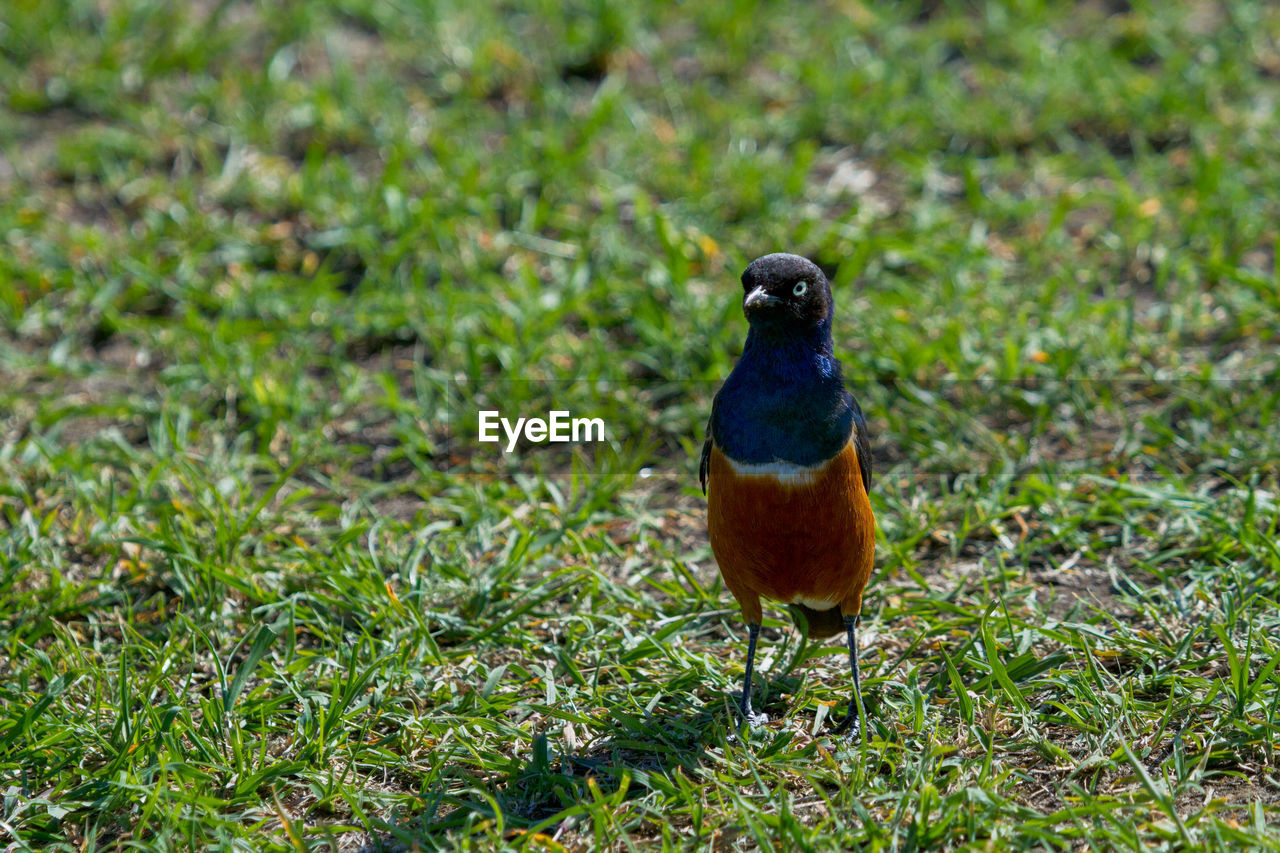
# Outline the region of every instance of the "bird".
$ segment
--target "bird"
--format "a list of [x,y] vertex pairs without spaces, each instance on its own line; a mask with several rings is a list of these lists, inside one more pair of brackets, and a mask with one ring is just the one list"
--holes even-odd
[[833,299],[830,283],[816,263],[795,254],[775,253],[756,258],[742,273],[742,308],[750,326],[741,356],[714,397],[699,466],[699,479],[707,501],[707,527],[711,548],[724,582],[737,601],[749,630],[745,676],[738,710],[748,726],[762,725],[768,718],[751,710],[753,662],[762,621],[762,597],[794,606],[805,616],[808,637],[825,638],[844,630],[853,685],[846,715],[832,733],[849,735],[856,713],[860,741],[866,741],[866,716],[862,700],[857,639],[864,591],[874,566],[875,520],[869,496],[873,474],[865,414],[846,385],[832,340]]

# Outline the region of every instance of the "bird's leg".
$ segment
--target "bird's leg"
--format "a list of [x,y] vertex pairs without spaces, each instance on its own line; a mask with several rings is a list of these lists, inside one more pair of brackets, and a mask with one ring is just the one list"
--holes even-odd
[[761,628],[760,623],[750,623],[748,627],[749,633],[745,675],[740,706],[740,711],[744,719],[750,726],[761,725],[767,722],[767,715],[760,713],[753,713],[750,700],[752,689],[752,679],[754,658],[758,638]]
[[857,642],[857,627],[860,621],[860,615],[845,615],[844,622],[846,630],[850,662],[853,679],[853,691],[846,716],[833,730],[833,734],[843,734],[849,731],[856,711],[859,725],[859,741],[866,744],[866,716],[860,690],[860,675]]

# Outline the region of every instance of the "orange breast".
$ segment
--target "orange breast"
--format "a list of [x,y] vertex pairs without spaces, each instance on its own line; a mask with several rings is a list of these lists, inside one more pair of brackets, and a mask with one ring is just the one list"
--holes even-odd
[[748,621],[760,621],[760,595],[783,602],[829,602],[839,605],[846,616],[860,612],[862,592],[872,571],[874,554],[874,516],[860,475],[856,448],[852,440],[836,457],[800,476],[778,476],[767,471],[767,466],[736,466],[716,447],[711,448],[708,484],[708,524],[711,546],[727,586],[738,600]]

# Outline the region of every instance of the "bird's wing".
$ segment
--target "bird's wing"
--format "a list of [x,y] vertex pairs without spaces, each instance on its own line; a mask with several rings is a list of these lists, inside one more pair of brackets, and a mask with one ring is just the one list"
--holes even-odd
[[868,432],[865,417],[855,397],[850,395],[849,400],[851,405],[855,427],[855,445],[861,477],[866,491],[870,494],[872,474],[872,466]]
[[699,469],[699,479],[704,495],[706,494],[709,475],[710,455],[713,443],[713,425],[721,393],[717,392],[712,401],[712,409],[707,423],[704,443],[702,448]]
[[704,495],[706,494],[709,471],[709,460],[712,444],[712,440],[709,421],[707,429],[707,434],[702,448],[699,469],[699,479]]

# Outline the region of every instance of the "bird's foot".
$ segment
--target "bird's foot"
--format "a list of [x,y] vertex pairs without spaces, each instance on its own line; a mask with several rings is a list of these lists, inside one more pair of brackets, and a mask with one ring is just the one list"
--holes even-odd
[[832,726],[828,731],[829,734],[835,736],[842,736],[847,740],[852,741],[857,740],[861,742],[865,741],[865,727],[861,724],[855,728],[853,724],[859,717],[853,713],[848,713],[842,720]]
[[746,723],[748,728],[754,728],[762,726],[768,723],[769,718],[766,713],[754,711],[750,703],[748,701],[745,705],[740,702],[737,706],[737,710],[742,722]]

